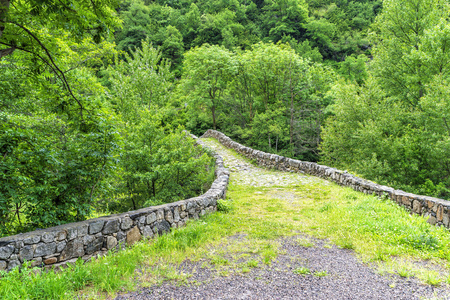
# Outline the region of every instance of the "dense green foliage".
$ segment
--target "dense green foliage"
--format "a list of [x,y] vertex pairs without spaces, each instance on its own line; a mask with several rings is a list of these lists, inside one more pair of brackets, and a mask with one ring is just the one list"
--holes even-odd
[[79,40],[89,36],[99,43],[102,38],[111,36],[112,30],[121,23],[114,9],[119,3],[115,0],[79,0],[71,1],[37,0],[24,1],[10,0],[0,0],[0,45],[4,46],[0,51],[0,58],[9,55],[17,50],[29,53],[53,69],[62,80],[64,76],[63,69],[59,69],[57,58],[52,56],[58,47],[59,34],[45,36],[47,31],[63,34],[63,31],[70,33],[72,38]]
[[363,86],[348,82],[340,82],[333,89],[333,94],[336,101],[333,107],[334,117],[330,119],[324,128],[322,148],[324,162],[355,171],[366,177],[404,189],[430,195],[448,197],[450,184],[450,163],[449,114],[448,79],[450,74],[448,64],[450,53],[448,43],[450,36],[448,17],[449,9],[447,1],[435,0],[415,0],[413,1],[385,1],[383,13],[379,17],[375,25],[374,39],[376,46],[373,52],[374,58],[370,65],[370,77]]
[[[186,110],[178,115],[181,124],[187,115],[186,128],[199,135],[209,128],[218,129],[237,139],[260,149],[314,161],[319,159],[318,145],[320,141],[321,126],[329,113],[326,109],[331,99],[325,95],[338,75],[361,84],[367,78],[366,67],[370,47],[367,37],[368,28],[381,8],[381,1],[314,1],[292,0],[254,1],[165,1],[145,2],[137,0],[128,0],[121,3],[120,16],[124,20],[123,27],[116,34],[116,41],[119,48],[127,51],[140,46],[143,39],[160,47],[162,56],[170,61],[176,77],[181,79],[176,94],[171,100],[171,105]],[[323,67],[322,62],[335,68]]]
[[[72,93],[79,102],[61,88],[62,82],[47,68],[46,64],[30,64],[34,55],[24,52],[16,52],[0,61],[0,91],[1,122],[0,129],[0,170],[1,182],[0,189],[1,233],[38,227],[45,227],[65,222],[85,219],[90,213],[94,198],[99,191],[103,190],[102,180],[112,167],[114,151],[118,148],[118,136],[115,129],[116,118],[103,100],[104,89],[98,82],[91,66],[107,60],[114,48],[113,44],[105,43],[95,45],[89,37],[77,43],[71,39],[69,33],[64,34],[47,32],[41,36],[58,43],[58,50],[53,52],[52,56],[59,61],[59,68],[70,71],[64,75],[71,84]],[[90,57],[96,57],[83,66],[79,66],[81,62]]]
[[208,183],[213,179],[213,173],[204,171],[213,171],[212,160],[201,147],[195,147],[193,140],[186,136],[181,127],[177,127],[173,122],[166,120],[170,112],[164,106],[169,95],[172,74],[167,60],[161,58],[161,53],[144,40],[142,44],[142,49],[135,50],[107,70],[111,93],[110,100],[116,111],[123,118],[119,128],[122,135],[122,148],[118,165],[122,179],[115,188],[115,192],[118,197],[105,203],[109,209],[123,211],[131,207],[136,209],[146,205],[165,203],[195,196],[202,192],[206,191]]
[[[95,43],[93,35],[87,35],[82,39],[62,29],[52,31],[42,28],[35,31],[45,46],[58,69],[39,58],[39,54],[17,50],[0,61],[1,72],[0,77],[0,235],[38,228],[42,228],[69,222],[83,220],[94,214],[124,211],[156,203],[170,202],[196,195],[205,190],[212,177],[211,159],[177,126],[172,126],[164,107],[173,76],[167,61],[161,61],[159,52],[147,43],[142,50],[134,52],[122,61],[118,62],[114,43],[108,42]],[[101,68],[104,75],[100,80],[97,76]],[[114,67],[105,68],[113,62]]]
[[315,64],[301,57],[287,44],[257,43],[250,50],[231,52],[223,47],[206,45],[192,49],[185,54],[184,69],[183,76],[178,87],[180,96],[186,99],[188,114],[192,116],[186,127],[195,132],[200,132],[209,127],[218,127],[227,134],[259,149],[271,152],[278,152],[308,160],[317,160],[316,150],[319,143],[320,125],[325,116],[323,110],[328,104],[325,95],[335,76],[332,70],[319,64]]
[[140,46],[141,40],[148,38],[155,45],[161,46],[164,57],[170,59],[178,71],[183,52],[192,48],[201,46],[206,43],[213,45],[221,45],[230,50],[235,48],[248,49],[260,41],[277,43],[278,41],[289,42],[298,53],[321,61],[322,57],[328,60],[342,61],[353,54],[357,55],[368,51],[367,30],[381,8],[381,1],[366,0],[362,1],[332,0],[282,0],[248,1],[237,0],[195,1],[190,0],[176,1],[158,1],[146,2],[138,0],[126,0],[121,3],[120,16],[124,20],[123,27],[116,35],[116,40],[120,49],[127,50],[131,47]]

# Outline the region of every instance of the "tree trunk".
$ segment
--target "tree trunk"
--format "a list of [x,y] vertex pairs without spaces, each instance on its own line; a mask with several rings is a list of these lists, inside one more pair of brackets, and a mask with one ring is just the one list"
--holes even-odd
[[295,96],[294,89],[292,81],[292,61],[289,70],[289,86],[291,99],[290,108],[290,144],[292,147],[293,143],[294,119],[294,100]]
[[152,179],[152,185],[153,193],[153,197],[156,198],[156,188],[155,184],[156,180],[154,179]]
[[210,88],[209,91],[209,95],[212,103],[211,110],[213,122],[213,129],[216,130],[216,116],[215,112],[216,108],[215,102],[216,98],[216,89],[212,88]]
[[216,130],[216,119],[215,110],[215,106],[214,104],[211,108],[212,115],[213,121],[213,129]]
[[10,0],[0,0],[0,39],[1,39],[5,26],[6,16],[9,10]]
[[[10,0],[0,0],[0,40],[5,29],[5,25],[6,17],[8,13],[10,4]],[[0,52],[0,59],[4,57],[13,53],[16,48],[14,47],[9,47],[11,48],[1,49]]]
[[0,51],[0,59],[11,54],[12,53],[13,53],[16,48],[14,47],[10,48],[2,49]]

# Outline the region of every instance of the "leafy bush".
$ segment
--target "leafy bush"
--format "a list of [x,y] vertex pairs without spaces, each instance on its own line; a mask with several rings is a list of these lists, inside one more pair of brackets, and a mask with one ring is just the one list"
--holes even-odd
[[45,117],[37,117],[4,113],[0,127],[0,166],[2,182],[0,188],[0,234],[9,234],[24,230],[29,230],[37,227],[42,228],[85,219],[90,213],[97,192],[102,189],[102,183],[112,164],[114,151],[117,145],[117,136],[114,132],[113,125],[105,115],[91,122],[89,131],[85,132],[72,127],[66,122],[55,115],[49,114]]
[[233,202],[231,199],[225,200],[223,199],[219,199],[217,202],[217,209],[219,212],[228,213],[234,210]]

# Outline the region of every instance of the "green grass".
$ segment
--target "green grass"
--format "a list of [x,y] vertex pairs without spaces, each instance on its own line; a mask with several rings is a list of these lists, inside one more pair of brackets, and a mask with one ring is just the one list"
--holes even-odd
[[314,245],[314,244],[310,239],[306,238],[299,238],[298,240],[297,238],[297,243],[299,246],[307,248],[315,246]]
[[311,274],[311,272],[308,268],[304,267],[300,267],[294,270],[295,275],[296,274],[303,275],[307,275]]
[[328,275],[329,274],[325,271],[317,271],[313,273],[313,276],[318,277],[324,277]]
[[[237,273],[248,273],[253,268],[268,268],[281,254],[280,237],[301,235],[297,240],[299,248],[316,246],[307,236],[329,239],[325,247],[336,246],[356,252],[360,259],[373,265],[382,273],[398,274],[403,277],[416,277],[426,284],[435,285],[449,284],[450,235],[447,229],[430,226],[424,218],[413,215],[388,200],[383,200],[370,196],[317,179],[316,183],[295,185],[288,187],[253,187],[231,184],[226,195],[234,201],[225,201],[222,211],[204,217],[157,239],[139,242],[131,248],[115,254],[95,259],[89,264],[78,263],[60,272],[37,272],[33,270],[15,271],[7,274],[3,273],[0,282],[0,299],[71,299],[75,298],[94,299],[111,297],[120,291],[129,291],[142,286],[148,286],[168,280],[176,280],[183,284],[191,275],[183,273],[178,266],[185,260],[197,262],[203,267],[214,269],[219,277]],[[298,274],[310,274],[314,276],[327,276],[326,272],[312,272],[305,267],[294,270]],[[296,195],[287,202],[278,196],[288,192]],[[440,265],[439,273],[433,269]]]
[[255,268],[258,267],[259,262],[256,260],[251,260],[247,262],[247,266],[251,268]]

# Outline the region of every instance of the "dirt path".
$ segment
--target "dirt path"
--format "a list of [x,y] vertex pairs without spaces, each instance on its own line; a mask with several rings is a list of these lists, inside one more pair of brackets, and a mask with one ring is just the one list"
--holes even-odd
[[[316,239],[298,232],[298,235],[278,238],[272,242],[279,244],[279,252],[271,264],[253,263],[247,257],[243,265],[250,267],[236,270],[239,259],[232,265],[222,264],[220,269],[208,267],[204,262],[186,260],[176,268],[180,273],[189,274],[184,281],[166,281],[161,284],[148,287],[135,292],[118,296],[116,300],[129,299],[328,299],[450,299],[448,290],[423,284],[415,279],[405,278],[395,275],[380,275],[372,268],[358,261],[353,251],[339,248],[325,240]],[[223,157],[226,165],[231,171],[231,184],[235,185],[265,188],[254,193],[269,193],[274,197],[290,202],[297,196],[293,192],[284,191],[281,187],[301,183],[307,184],[313,182],[328,185],[327,181],[317,178],[300,174],[276,172],[261,169],[238,157],[215,141],[206,140],[205,143]],[[220,246],[222,253],[227,253],[227,248],[232,248],[247,240],[246,232],[228,237]]]

